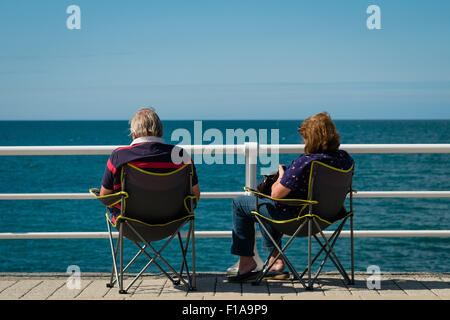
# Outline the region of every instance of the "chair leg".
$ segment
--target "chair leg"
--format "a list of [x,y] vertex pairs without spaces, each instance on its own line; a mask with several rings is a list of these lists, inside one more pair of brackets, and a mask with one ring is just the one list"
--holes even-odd
[[112,249],[112,253],[113,259],[114,260],[111,272],[110,282],[105,285],[109,288],[113,288],[114,286],[114,284],[117,280],[117,276],[118,276],[116,263],[118,249],[118,245],[117,244],[115,249]]
[[[186,260],[186,253],[187,247],[185,251],[181,236],[179,231],[177,234],[179,242],[180,250],[182,254],[182,261],[179,273],[181,277],[182,276],[183,276],[184,267],[186,264],[186,273],[188,277],[188,283],[190,283],[189,273],[189,269]],[[186,240],[186,245],[188,244],[189,232],[188,233]],[[178,284],[179,284],[180,280],[177,280]]]
[[[146,245],[145,244],[142,248],[138,245],[137,245],[140,250],[139,251],[133,258],[134,259],[131,259],[129,263],[124,267],[123,272],[126,273],[126,272],[131,265],[135,262],[138,257],[142,254],[146,247]],[[110,284],[106,285],[109,287],[113,287],[115,282],[116,282],[116,279],[111,279],[111,280]],[[116,246],[117,248],[119,247],[117,246]],[[128,289],[125,290],[128,291]]]
[[110,281],[107,285],[107,287],[112,288],[114,285],[113,279],[115,275],[115,279],[118,283],[119,282],[117,264],[117,257],[119,245],[118,240],[116,242],[116,248],[114,248],[114,243],[112,237],[111,229],[110,224],[108,220],[106,220],[107,224],[109,239],[112,257],[113,259],[113,263]]
[[[317,242],[321,247],[321,249],[317,255],[316,258],[320,255],[322,251],[326,251],[326,255],[324,259],[321,263],[317,271],[313,281],[315,281],[319,275],[328,258],[330,258],[330,259],[335,266],[338,271],[342,274],[342,271],[338,265],[330,254],[330,251],[326,249],[326,246],[320,241],[318,237],[314,235],[314,237]],[[334,245],[337,239],[337,237],[336,237],[331,244],[331,247],[334,248]],[[328,240],[330,242],[331,240],[331,236]]]
[[354,241],[353,222],[353,213],[350,217],[350,232],[351,250],[351,282],[348,284],[354,285],[355,281],[354,283]]
[[123,288],[124,273],[123,268],[123,223],[121,223],[119,229],[119,233],[120,257],[120,262],[119,287],[119,293],[122,294],[126,294],[127,292]]
[[286,263],[291,272],[294,274],[294,278],[298,279],[302,285],[306,288],[306,286],[304,282],[299,275],[284,253],[284,252],[295,238],[297,234],[301,231],[306,222],[306,221],[302,223],[296,231],[290,238],[287,243],[283,247],[283,249],[281,249],[268,231],[264,224],[258,216],[255,216],[258,221],[263,229],[267,234],[275,247],[278,251],[278,254],[274,260],[271,265],[261,270],[256,279],[253,283],[255,285],[259,284],[262,279],[268,271],[275,261],[281,255],[283,259]]
[[[312,266],[319,257],[323,251],[327,251],[325,247],[315,235],[313,235],[313,236],[319,244],[322,247],[312,260],[311,262]],[[331,241],[333,240],[332,246],[334,246],[335,240],[332,239],[335,238],[335,237],[337,233],[337,229],[328,240]],[[308,268],[305,268],[305,269],[301,275],[302,278],[306,273],[308,270]],[[318,275],[318,272],[316,272],[316,275],[312,282],[314,282]],[[321,263],[324,264],[324,262]]]
[[[322,244],[322,243],[316,235],[314,235],[314,237],[319,245],[321,246],[321,250],[318,252],[320,253],[325,250],[326,254],[326,255],[324,259],[321,264],[320,271],[323,267],[323,266],[328,258],[332,261],[336,268],[339,269],[339,267],[337,263],[336,263],[331,255],[329,250],[327,250],[326,246]],[[331,247],[334,248],[336,242],[342,230],[346,220],[345,218],[344,220],[335,231],[330,238],[327,239],[330,244],[331,241]]]
[[[182,242],[180,233],[178,233],[179,242],[180,244],[180,248],[182,252],[183,259],[180,272],[180,276],[184,275],[183,274],[183,267],[186,266],[186,272],[188,279],[188,285],[189,283],[188,290],[192,291],[196,290],[195,277],[195,246],[194,223],[193,218],[189,224],[189,229],[187,234],[186,241],[184,247]],[[193,266],[192,275],[189,271],[188,263],[186,259],[190,240],[192,237],[192,262]]]
[[329,243],[327,239],[323,233],[320,227],[315,219],[313,219],[313,221],[318,229],[325,243],[328,248],[328,249],[334,258],[336,262],[339,266],[339,268],[338,270],[347,282],[348,284],[350,281],[350,280],[342,265],[336,255],[333,249]]
[[[189,287],[188,289],[192,291],[196,291],[196,272],[195,267],[196,269],[195,260],[195,236],[194,223],[194,219],[191,219],[191,220],[189,224],[189,229],[186,241],[184,252],[183,261],[186,265],[186,270],[188,279]],[[192,238],[191,244],[192,254],[192,273],[189,273],[188,266],[186,258],[187,255],[190,238]],[[182,272],[180,272],[180,275],[182,275]]]
[[[170,269],[172,273],[178,277],[183,283],[186,287],[189,287],[188,283],[176,272],[173,268],[161,255],[161,253],[173,239],[175,236],[179,231],[183,225],[180,225],[178,228],[166,242],[160,249],[161,250],[157,251],[132,227],[132,225],[127,223],[128,226],[138,238],[152,250],[155,255],[154,257],[151,257],[148,253],[144,251],[143,253],[150,259],[154,260],[158,258]],[[161,268],[160,268],[169,278],[173,282],[175,281]]]
[[196,290],[196,264],[195,245],[195,232],[194,219],[192,219],[191,222],[192,231],[191,235],[192,239],[192,266],[193,270],[192,279],[192,290]]
[[[150,266],[153,262],[155,265],[173,284],[176,284],[176,280],[173,279],[171,275],[169,275],[156,261],[156,257],[160,257],[167,266],[168,264],[165,260],[164,261],[160,255],[160,254],[165,248],[173,237],[171,237],[168,242],[166,242],[164,246],[157,252],[149,243],[145,242],[145,246],[150,248],[156,256],[150,256],[146,251],[142,251],[147,257],[150,261],[149,260],[148,266]],[[135,245],[140,249],[142,249],[138,243],[134,242]]]
[[[345,279],[344,272],[341,268],[338,263],[336,263],[331,254],[331,251],[327,249],[326,245],[323,244],[316,235],[312,235],[320,246],[321,248],[312,260],[311,263],[311,269],[312,271],[312,266],[322,253],[324,251],[326,252],[326,256],[322,261],[312,280],[311,281],[311,285],[315,285],[314,284],[321,272],[328,258],[330,259],[337,269]],[[331,246],[331,248],[334,248],[335,244],[339,237],[347,218],[345,218],[339,226],[328,239],[327,239]],[[303,277],[309,269],[309,265],[300,276]]]
[[308,285],[306,289],[308,290],[312,290],[313,289],[313,285],[311,281],[311,269],[312,265],[311,258],[311,235],[312,232],[311,227],[312,222],[311,221],[311,217],[308,217]]
[[[119,227],[119,236],[114,249],[111,232],[110,237],[111,249],[113,257],[113,274],[115,270],[116,279],[114,281],[112,274],[110,283],[106,286],[112,287],[116,281],[119,287],[119,293],[123,294],[126,293],[135,282],[147,269],[153,263],[165,274],[172,283],[179,284],[180,279],[189,291],[195,289],[195,279],[191,279],[186,258],[187,250],[189,243],[189,237],[193,237],[192,241],[193,249],[193,257],[194,269],[193,273],[195,274],[195,263],[194,234],[194,227],[191,223],[188,234],[188,238],[186,242],[186,249],[183,249],[183,244],[179,232],[183,224],[179,227],[159,250],[157,251],[138,233],[128,221],[123,221]],[[183,260],[180,273],[179,275],[161,255],[162,252],[178,233],[181,244],[181,249],[183,256]],[[141,248],[140,244],[133,240],[133,242],[139,249],[139,251],[129,263],[124,268],[123,259],[123,232],[124,224],[126,224],[130,229],[144,244]],[[126,271],[143,252],[148,257],[149,261],[128,285],[125,290],[123,283],[124,274]],[[156,261],[158,257],[173,273],[179,280],[176,280],[161,267]],[[188,275],[188,284],[181,275],[185,264],[186,266],[186,271]],[[153,257],[145,251],[148,247],[153,251],[154,255]],[[119,266],[117,266],[117,257],[119,257]],[[108,223],[108,227],[110,231],[110,227]]]

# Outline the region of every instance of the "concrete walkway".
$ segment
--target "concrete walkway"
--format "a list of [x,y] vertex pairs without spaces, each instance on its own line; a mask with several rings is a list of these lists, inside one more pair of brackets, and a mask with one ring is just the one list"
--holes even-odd
[[[450,273],[385,273],[381,275],[380,288],[371,290],[367,288],[367,282],[369,275],[362,273],[355,273],[355,285],[350,286],[345,284],[337,273],[325,273],[321,275],[313,291],[306,291],[299,283],[289,280],[274,280],[264,281],[258,286],[254,286],[250,283],[237,284],[228,282],[225,273],[197,273],[197,291],[187,292],[180,286],[175,286],[166,278],[158,274],[146,275],[141,278],[132,286],[127,294],[118,294],[117,286],[111,289],[106,287],[110,276],[106,274],[82,274],[79,288],[70,288],[69,274],[47,274],[33,273],[24,274],[0,273],[0,300],[50,300],[57,299],[61,300],[86,299],[92,300],[107,299],[129,299],[136,300],[149,299],[156,300],[160,299],[217,300],[266,300],[317,299],[321,300],[330,299],[393,299],[398,300],[415,299],[450,300]],[[128,281],[124,281],[125,287]]]

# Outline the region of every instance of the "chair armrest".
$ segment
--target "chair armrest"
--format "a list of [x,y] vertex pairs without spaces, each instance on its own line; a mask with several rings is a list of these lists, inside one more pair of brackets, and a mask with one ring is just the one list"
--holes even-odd
[[92,188],[88,191],[92,194],[101,202],[105,205],[105,206],[110,207],[118,203],[123,199],[121,198],[128,198],[128,193],[123,191],[122,191],[115,193],[102,196],[100,196],[100,190],[97,188]]
[[[197,197],[194,195],[187,195],[184,199],[184,206],[187,212],[191,214],[193,213],[197,206],[198,202]],[[189,206],[190,201],[186,201],[189,200],[193,200],[192,203],[193,207],[191,208],[190,204]]]
[[295,199],[280,199],[274,198],[259,192],[256,190],[246,187],[244,187],[244,190],[251,193],[255,196],[258,196],[270,199],[274,201],[282,203],[289,206],[297,206],[313,204],[317,204],[318,202],[313,200]]

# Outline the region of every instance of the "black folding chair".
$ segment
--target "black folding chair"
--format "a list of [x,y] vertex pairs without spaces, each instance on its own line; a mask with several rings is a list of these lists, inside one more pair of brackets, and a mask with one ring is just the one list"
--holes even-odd
[[[193,168],[192,164],[187,164],[169,173],[155,173],[146,171],[127,163],[121,170],[121,191],[110,195],[100,196],[98,189],[90,189],[91,193],[95,195],[103,204],[109,207],[120,204],[120,214],[113,222],[107,210],[106,216],[113,263],[111,278],[107,286],[112,288],[117,281],[120,293],[126,293],[138,278],[153,264],[172,281],[174,285],[184,284],[187,290],[195,290],[195,262],[194,209],[196,205],[196,198],[192,192],[192,184]],[[178,236],[182,257],[181,269],[178,273],[160,254],[174,238]],[[123,282],[125,273],[142,253],[150,260],[125,288]],[[131,240],[138,248],[138,252],[124,268],[123,259],[123,238]],[[190,273],[186,257],[191,239],[192,254],[192,273]],[[179,230],[189,222],[189,228],[184,244]],[[158,251],[150,244],[153,242],[168,238]],[[120,232],[115,245],[113,239],[111,225]],[[162,262],[170,271],[172,275],[161,267],[158,261]],[[187,280],[182,275],[185,268]],[[147,248],[154,254],[147,253]]]
[[[308,200],[298,199],[276,199],[246,187],[244,189],[255,196],[256,209],[252,212],[263,229],[268,235],[275,247],[274,251],[279,253],[269,266],[269,256],[253,284],[258,285],[280,255],[294,276],[294,280],[298,280],[307,289],[312,289],[313,285],[320,273],[326,261],[330,259],[348,284],[354,284],[354,257],[353,226],[353,204],[352,191],[353,166],[347,170],[343,170],[332,167],[319,161],[312,161],[308,189]],[[270,198],[275,201],[281,202],[286,205],[299,207],[299,216],[289,220],[274,220],[258,214],[258,197]],[[297,272],[287,257],[285,252],[294,239],[301,237],[308,237],[308,265],[301,275]],[[348,275],[335,253],[334,247],[348,218],[350,221],[351,276]],[[266,224],[285,235],[291,236],[281,249],[267,230]],[[325,255],[313,279],[311,273],[311,267],[324,251]],[[313,236],[321,248],[312,260],[311,256],[311,240]],[[323,230],[336,222],[341,222],[329,238],[324,235]],[[343,202],[349,194],[350,210],[346,210]],[[308,272],[308,284],[306,285],[302,278]],[[322,237],[323,243],[318,236]]]

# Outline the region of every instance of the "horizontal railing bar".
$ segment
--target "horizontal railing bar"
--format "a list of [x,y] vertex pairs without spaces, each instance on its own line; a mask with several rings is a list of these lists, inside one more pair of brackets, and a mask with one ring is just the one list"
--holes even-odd
[[[0,200],[81,200],[90,199],[88,200],[96,199],[94,195],[89,193],[4,193],[0,195]],[[201,199],[212,199],[229,198],[233,198],[240,195],[245,195],[245,192],[201,192]]]
[[[37,155],[109,155],[114,150],[120,147],[125,147],[123,146],[102,146],[97,146],[4,146],[0,147],[0,156],[14,156]],[[200,154],[206,151],[222,152],[224,154],[245,154],[245,144],[240,145],[182,145],[182,147],[192,154]]]
[[36,155],[109,155],[112,151],[121,146],[102,146],[97,146],[6,146],[0,147],[0,156],[13,156]]
[[355,198],[450,198],[450,191],[359,191],[352,196]]
[[[14,156],[37,155],[108,155],[115,149],[122,146],[93,145],[89,146],[0,146],[0,156]],[[344,144],[340,147],[351,153],[357,154],[376,153],[393,153],[397,154],[408,153],[450,153],[450,144]],[[182,147],[193,154],[199,154],[205,151],[210,151],[221,152],[225,154],[245,154],[245,144],[239,144],[237,145],[183,145]],[[298,154],[304,151],[304,144],[281,144],[277,145],[259,144],[260,151],[267,151],[268,153],[277,152],[281,154]]]
[[[385,153],[401,154],[416,153],[450,153],[450,144],[343,144],[339,147],[350,153],[358,154]],[[270,145],[259,144],[260,150],[267,150],[268,153],[275,151],[277,151],[281,154],[296,154],[304,152],[304,144],[292,144]]]
[[[359,191],[352,197],[357,198],[450,198],[450,191]],[[4,193],[0,195],[0,200],[74,200],[95,199],[95,196],[89,193]],[[237,196],[246,194],[246,192],[201,192],[201,199],[231,199]]]
[[[20,240],[33,239],[104,239],[108,238],[108,232],[31,232],[27,233],[0,233],[0,239]],[[354,230],[354,237],[359,238],[368,238],[395,237],[399,238],[418,237],[450,237],[450,230]],[[195,238],[231,238],[233,232],[229,231],[195,231]],[[341,232],[341,236],[345,238],[350,237],[350,230],[345,230]],[[324,231],[325,236],[331,236],[334,231]],[[119,232],[112,232],[113,237],[117,237]],[[256,236],[260,239],[261,233],[256,231]],[[182,232],[183,237],[185,237],[187,232]]]

